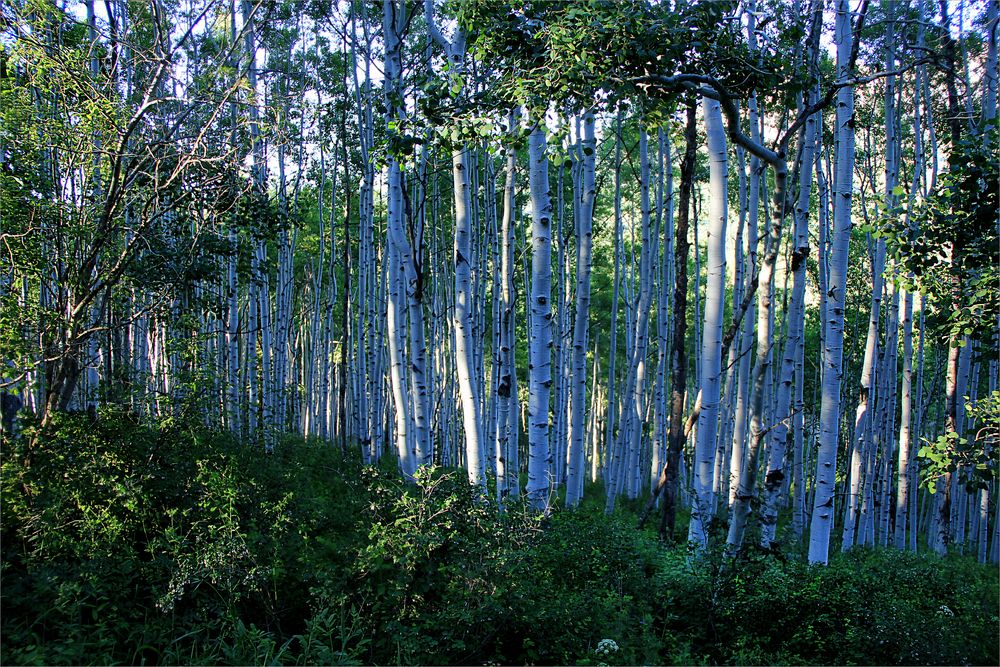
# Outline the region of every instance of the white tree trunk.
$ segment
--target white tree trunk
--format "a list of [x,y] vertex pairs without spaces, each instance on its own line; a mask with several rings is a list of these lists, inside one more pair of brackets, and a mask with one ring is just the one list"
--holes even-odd
[[551,260],[552,207],[549,188],[548,163],[544,125],[536,120],[529,138],[529,180],[532,210],[531,314],[529,343],[528,468],[527,498],[532,508],[540,512],[547,512],[549,507],[551,455],[549,445],[549,398],[551,383],[552,314],[550,304],[552,275]]
[[621,136],[622,112],[619,108],[616,120],[615,130],[614,213],[614,260],[609,352],[609,362],[604,445],[604,465],[606,492],[610,494],[611,481],[615,468],[619,463],[616,459],[615,428],[617,414],[616,375],[618,314],[620,282],[620,267],[622,236],[621,193],[621,154],[622,140]]
[[583,182],[580,211],[577,217],[576,244],[576,307],[573,333],[572,370],[572,396],[570,408],[570,433],[566,490],[566,506],[576,506],[582,498],[585,473],[585,455],[586,364],[586,355],[588,346],[593,213],[596,194],[596,152],[595,119],[592,112],[588,112],[583,119],[582,156]]
[[471,231],[470,217],[472,202],[469,179],[469,168],[468,149],[462,148],[454,151],[452,155],[452,166],[455,202],[454,252],[455,270],[455,299],[454,316],[456,367],[463,418],[467,472],[470,483],[485,488],[486,480],[484,473],[484,450],[482,442],[482,417],[479,407],[478,378],[474,375],[475,363],[473,356],[475,346],[473,340],[473,296],[471,263]]
[[[813,163],[815,156],[817,118],[812,115],[806,122],[800,153],[799,185],[794,212],[794,249],[791,256],[792,292],[787,311],[789,320],[776,396],[775,421],[770,431],[769,459],[764,481],[765,489],[761,522],[762,526],[761,545],[768,549],[775,540],[778,512],[787,475],[785,467],[787,435],[792,418],[792,386],[795,379],[798,357],[803,343],[805,318],[806,259],[809,253],[808,222]],[[817,96],[811,95],[807,104],[813,104]]]
[[629,402],[624,406],[616,446],[620,459],[608,482],[606,512],[614,510],[615,498],[624,490],[632,490],[627,484],[640,478],[640,445],[646,411],[645,370],[649,313],[653,290],[652,256],[656,253],[657,239],[650,236],[650,206],[649,189],[650,171],[648,155],[648,137],[644,128],[640,127],[639,149],[640,153],[641,247],[639,265],[639,298],[636,306],[635,325],[632,335],[630,362],[623,393]]
[[[828,563],[830,535],[833,526],[838,444],[839,440],[845,297],[850,233],[852,228],[851,209],[855,152],[854,135],[854,91],[852,86],[845,85],[838,91],[836,108],[837,157],[832,247],[832,253],[829,264],[829,292],[821,296],[827,303],[826,339],[823,354],[824,371],[821,399],[819,449],[817,455],[816,488],[811,522],[808,560],[812,563]],[[851,73],[850,66],[853,32],[848,0],[836,0],[835,44],[837,48],[837,79],[845,84]]]
[[688,540],[702,550],[708,547],[708,525],[712,517],[715,451],[722,372],[721,355],[725,301],[726,239],[728,212],[728,161],[726,136],[719,102],[705,98],[702,102],[707,139],[710,171],[707,260],[707,275],[704,322],[701,356],[701,410],[699,415],[695,456],[694,482]]
[[[516,384],[514,309],[514,277],[515,207],[517,154],[512,144],[506,147],[506,174],[501,232],[500,282],[501,308],[500,341],[500,367],[496,392],[497,414],[496,472],[498,500],[502,505],[508,495],[517,496],[519,483],[516,463],[518,402]],[[519,114],[515,108],[508,116],[508,131],[512,137],[517,130]]]

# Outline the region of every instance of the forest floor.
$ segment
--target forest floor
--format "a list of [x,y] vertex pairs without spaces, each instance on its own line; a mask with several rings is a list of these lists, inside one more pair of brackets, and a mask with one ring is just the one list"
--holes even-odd
[[809,566],[797,550],[748,550],[732,562],[716,552],[693,558],[685,546],[664,544],[652,528],[636,529],[639,500],[605,516],[601,486],[589,486],[583,507],[541,519],[513,500],[502,510],[469,487],[461,470],[425,470],[411,486],[401,481],[393,466],[368,467],[328,445],[287,437],[270,457],[221,433],[175,421],[153,426],[109,413],[94,423],[84,417],[65,417],[42,434],[30,426],[2,443],[2,601],[0,664],[999,664],[998,569],[961,554],[908,553],[886,548],[860,548],[834,557],[828,566]]

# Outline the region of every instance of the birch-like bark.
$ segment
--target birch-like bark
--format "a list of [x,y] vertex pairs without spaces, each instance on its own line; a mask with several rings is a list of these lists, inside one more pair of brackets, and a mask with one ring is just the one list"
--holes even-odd
[[[744,319],[741,333],[739,350],[740,360],[739,364],[732,444],[730,453],[728,506],[730,510],[734,507],[738,493],[741,473],[745,463],[747,418],[750,387],[751,354],[757,305],[753,303],[750,311]],[[760,159],[755,155],[751,155],[748,202],[747,243],[747,286],[745,292],[750,289],[750,281],[757,276],[757,255],[760,202],[760,185],[763,174],[763,166]],[[759,123],[755,98],[751,98],[749,105],[749,121],[755,139],[759,139]]]
[[[792,273],[792,294],[788,306],[788,332],[785,342],[776,395],[775,422],[771,428],[769,448],[769,460],[764,482],[765,487],[764,504],[761,519],[762,528],[761,545],[768,549],[775,540],[777,523],[783,483],[787,476],[785,468],[787,438],[789,423],[793,417],[791,413],[792,385],[795,378],[798,357],[804,336],[805,313],[806,259],[809,253],[808,222],[813,163],[815,159],[816,131],[817,119],[811,116],[806,122],[800,151],[799,186],[794,212],[794,249],[791,256],[790,268]],[[808,104],[815,103],[815,94],[810,96]]]
[[728,214],[728,166],[727,145],[719,101],[703,99],[702,103],[709,155],[710,177],[710,196],[707,255],[707,274],[703,336],[701,356],[701,411],[699,416],[695,457],[694,487],[689,528],[688,541],[703,551],[708,545],[708,525],[712,517],[714,504],[712,496],[715,464],[715,449],[722,368],[721,357],[725,296],[726,234]]
[[576,229],[576,306],[573,333],[572,370],[572,392],[570,408],[570,431],[566,488],[566,504],[571,507],[577,505],[582,498],[585,473],[585,452],[586,362],[588,343],[590,307],[590,289],[593,213],[596,194],[596,152],[595,119],[592,112],[587,112],[583,117],[582,157],[583,183]]
[[[415,395],[411,397],[405,389],[406,378],[399,372],[392,380],[403,384],[393,389],[394,402],[397,413],[397,425],[400,420],[399,414],[408,415],[412,404],[414,468],[429,463],[432,454],[428,425],[429,401],[426,382],[426,350],[422,302],[423,280],[417,257],[404,228],[404,198],[401,167],[397,157],[390,153],[388,160],[387,233],[389,241],[400,261],[405,282],[407,319],[410,347],[407,371],[410,377],[410,383]],[[392,0],[385,0],[383,19],[385,42],[385,94],[389,112],[387,120],[392,131],[396,123],[403,118],[405,111],[401,85],[402,67],[402,30],[408,24],[405,6]],[[402,335],[400,329],[388,326],[389,337]],[[402,445],[397,432],[397,449]],[[398,348],[403,341],[397,341]]]
[[1000,40],[1000,0],[990,0],[987,9],[985,29],[987,34],[987,56],[982,79],[984,87],[982,109],[984,142],[991,142],[988,131],[997,126],[998,104],[998,76],[1000,72],[998,65],[998,40]]
[[473,307],[471,259],[471,237],[470,210],[472,206],[469,178],[469,167],[468,150],[463,148],[453,152],[452,165],[455,199],[455,236],[454,249],[455,271],[455,300],[454,317],[456,365],[460,399],[462,407],[467,472],[470,483],[485,488],[486,480],[484,473],[484,450],[482,442],[482,415],[479,408],[479,383],[474,377]]
[[610,486],[610,481],[619,462],[615,460],[615,428],[617,413],[616,381],[616,362],[618,354],[617,339],[620,278],[620,266],[622,239],[621,186],[622,109],[619,109],[616,119],[615,130],[614,205],[614,260],[610,333],[608,382],[604,448],[604,466],[606,487]]
[[413,437],[409,434],[410,420],[410,405],[406,388],[406,353],[403,339],[400,333],[404,326],[403,286],[402,271],[397,251],[390,245],[388,249],[388,256],[384,260],[388,266],[388,295],[386,317],[386,326],[388,333],[388,348],[390,367],[390,382],[394,407],[394,436],[400,470],[406,479],[411,479],[417,467],[410,444]]
[[913,354],[912,327],[913,294],[907,291],[902,302],[902,321],[904,336],[903,367],[902,373],[901,410],[898,448],[898,476],[895,512],[895,522],[894,543],[897,549],[904,549],[906,544],[907,509],[909,500],[910,462],[912,407],[912,358]]
[[[517,459],[517,425],[518,403],[516,384],[514,310],[514,275],[515,209],[517,154],[513,145],[507,145],[506,149],[506,171],[501,229],[500,279],[501,283],[500,367],[496,392],[497,414],[496,470],[498,502],[502,505],[508,495],[517,496],[519,483],[517,466],[513,465]],[[515,108],[508,116],[508,133],[512,138],[519,126],[519,112]]]
[[876,247],[872,269],[872,290],[869,323],[860,383],[861,387],[855,418],[855,441],[851,451],[851,460],[849,490],[847,495],[842,538],[842,550],[847,551],[854,543],[864,475],[863,462],[873,444],[870,437],[871,429],[869,422],[869,402],[873,377],[878,354],[879,323],[884,286],[884,274],[886,258],[886,241],[881,237],[876,240]]
[[[477,372],[476,349],[474,338],[474,287],[472,283],[472,219],[475,214],[470,180],[473,163],[468,146],[462,145],[452,150],[452,168],[455,212],[454,239],[455,284],[453,317],[457,378],[462,411],[465,442],[466,469],[470,483],[486,489],[484,436],[480,386],[482,375]],[[464,30],[458,29],[451,40],[446,39],[435,22],[433,0],[424,0],[425,17],[430,35],[444,50],[449,63],[449,72],[460,78],[464,75],[466,40]]]
[[641,245],[639,268],[639,298],[636,309],[635,326],[632,337],[633,341],[628,372],[624,388],[624,395],[628,401],[622,412],[622,417],[615,449],[621,453],[621,462],[609,480],[605,510],[609,513],[614,509],[616,498],[623,490],[630,490],[628,483],[642,477],[639,473],[640,445],[646,410],[645,376],[649,313],[653,293],[652,257],[656,252],[657,238],[650,238],[650,199],[649,194],[650,168],[648,156],[648,136],[645,128],[640,127],[639,144],[640,159]]
[[660,261],[659,288],[657,299],[657,311],[658,357],[654,401],[654,445],[656,452],[651,470],[651,490],[658,495],[666,481],[668,403],[667,398],[667,383],[671,326],[670,293],[673,277],[674,227],[673,204],[673,165],[670,140],[664,128],[658,128],[659,160],[657,211],[658,219],[662,218],[664,238]]
[[531,315],[529,344],[528,467],[528,480],[526,492],[530,506],[537,511],[547,513],[549,504],[551,458],[549,444],[549,398],[551,383],[551,352],[552,344],[551,321],[552,316],[550,303],[552,274],[551,265],[551,244],[552,210],[549,185],[547,152],[544,126],[536,120],[529,137],[529,183],[532,208]]
[[[837,155],[832,251],[829,265],[829,291],[821,296],[827,303],[826,339],[823,354],[824,373],[821,400],[819,448],[816,459],[815,494],[810,529],[809,562],[826,564],[828,560],[830,536],[833,526],[838,442],[839,442],[845,298],[849,243],[852,224],[851,211],[855,151],[854,138],[854,91],[851,85],[843,85],[837,93],[836,112]],[[853,30],[848,0],[836,0],[835,42],[837,52],[837,78],[840,83],[846,84],[851,74],[850,70]]]

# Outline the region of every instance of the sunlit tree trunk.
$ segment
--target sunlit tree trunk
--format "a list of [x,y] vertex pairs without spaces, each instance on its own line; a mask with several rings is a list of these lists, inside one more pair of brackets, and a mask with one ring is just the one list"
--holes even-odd
[[721,354],[725,297],[726,237],[728,210],[728,165],[727,146],[720,105],[717,101],[702,99],[710,163],[710,198],[708,235],[707,276],[704,323],[701,357],[701,411],[699,416],[695,457],[694,490],[692,501],[688,540],[703,550],[708,547],[708,524],[712,516],[714,504],[712,497],[721,377]]

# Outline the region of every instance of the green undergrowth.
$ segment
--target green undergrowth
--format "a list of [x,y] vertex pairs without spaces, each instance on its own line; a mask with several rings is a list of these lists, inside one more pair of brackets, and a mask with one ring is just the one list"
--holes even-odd
[[666,548],[651,529],[635,530],[637,505],[626,504],[607,517],[596,486],[581,509],[539,518],[512,499],[502,510],[468,486],[461,470],[423,470],[412,485],[404,483],[390,466],[368,467],[328,445],[288,438],[270,456],[196,425],[166,422],[152,427],[123,415],[104,414],[94,424],[84,417],[66,417],[41,434],[30,429],[2,444],[0,664],[998,664],[997,571],[959,556],[943,559],[888,550],[857,550],[835,557],[828,567],[811,567],[797,558],[752,551],[730,563],[716,554],[694,560],[682,546]]

